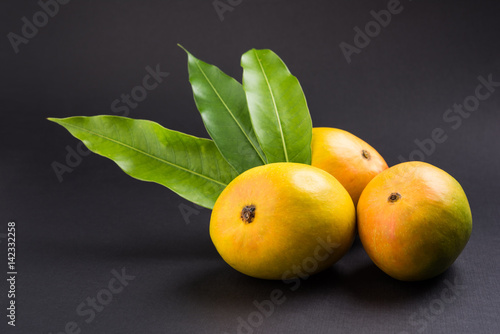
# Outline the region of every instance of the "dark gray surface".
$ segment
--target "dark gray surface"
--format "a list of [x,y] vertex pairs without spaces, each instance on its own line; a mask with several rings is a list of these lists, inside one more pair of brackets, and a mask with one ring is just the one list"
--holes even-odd
[[[443,118],[445,111],[474,93],[480,75],[500,81],[498,1],[402,1],[403,10],[348,64],[338,46],[342,41],[353,44],[355,26],[362,27],[372,19],[369,11],[387,8],[387,1],[242,1],[220,21],[210,1],[74,1],[62,7],[16,55],[6,36],[1,43],[1,148],[0,233],[5,233],[9,219],[17,222],[17,327],[7,327],[5,313],[0,314],[2,333],[60,333],[69,322],[76,321],[83,333],[237,333],[239,317],[257,321],[255,303],[269,299],[275,288],[283,293],[282,303],[251,330],[255,333],[495,333],[500,328],[499,249],[499,118],[500,87],[454,130]],[[291,284],[253,279],[234,271],[220,259],[208,235],[210,210],[202,209],[185,220],[179,208],[190,204],[163,187],[130,179],[110,161],[95,155],[86,156],[60,183],[50,165],[54,161],[64,163],[67,145],[75,150],[78,142],[62,128],[45,120],[47,116],[62,117],[77,115],[113,114],[111,102],[141,83],[146,67],[158,65],[171,74],[130,113],[130,117],[154,120],[167,127],[200,136],[208,136],[196,110],[188,80],[186,54],[175,45],[179,42],[201,59],[213,63],[231,75],[241,79],[240,54],[251,48],[270,48],[279,54],[299,79],[307,97],[314,125],[344,128],[369,142],[393,165],[416,149],[414,141],[427,139],[435,128],[442,128],[448,137],[425,160],[449,172],[462,184],[470,200],[475,223],[469,244],[451,269],[435,279],[418,283],[401,283],[385,275],[371,263],[358,240],[343,260],[325,272],[304,281],[294,292]],[[113,277],[112,270],[122,270],[135,277],[89,324],[75,310],[85,299],[101,294]],[[4,36],[11,32],[20,33],[23,15],[29,18],[41,8],[34,2],[9,0],[1,3],[0,26]],[[1,269],[6,272],[6,240],[0,239]],[[6,280],[0,282],[1,309],[6,310]],[[448,285],[456,286],[453,295]]]

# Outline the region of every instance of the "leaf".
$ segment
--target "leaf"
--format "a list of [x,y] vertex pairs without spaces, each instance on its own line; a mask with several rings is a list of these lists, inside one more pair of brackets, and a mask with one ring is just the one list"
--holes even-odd
[[92,151],[112,160],[129,175],[139,180],[155,182],[165,186],[188,200],[207,208],[212,208],[218,196],[226,186],[237,174],[234,170],[223,158],[212,140],[199,138],[164,128],[155,122],[144,120],[135,120],[128,118],[116,116],[94,116],[92,117],[73,117],[61,119],[48,118],[65,127],[72,135],[81,140]]
[[248,110],[245,93],[240,83],[223,72],[215,66],[206,63],[198,59],[181,46],[188,55],[188,61],[189,79],[192,86],[195,102],[209,134],[226,160],[240,173],[253,167],[266,164],[266,159],[253,130],[252,124]]
[[253,127],[261,147],[267,158],[268,163],[279,162],[294,162],[311,164],[312,123],[304,94],[296,77],[292,75],[281,59],[272,50],[259,50],[253,49],[242,55],[241,64],[243,68],[243,87],[245,91]]

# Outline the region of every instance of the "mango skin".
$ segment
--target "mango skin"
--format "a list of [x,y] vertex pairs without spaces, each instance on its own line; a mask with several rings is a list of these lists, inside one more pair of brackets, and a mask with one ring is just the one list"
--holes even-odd
[[344,186],[351,196],[356,206],[363,190],[370,181],[377,175],[389,167],[381,155],[371,146],[363,140],[347,131],[335,128],[323,127],[313,127],[312,146],[312,161],[311,165],[323,169],[335,177]]
[[[308,263],[308,274],[314,274],[327,268],[340,259],[351,247],[355,234],[355,208],[350,196],[344,188],[334,177],[322,170],[309,165],[294,163],[274,163],[253,168],[239,175],[226,187],[217,200],[213,209],[210,224],[210,236],[218,252],[229,265],[240,272],[256,278],[281,280],[297,277],[296,268]],[[249,223],[242,218],[242,209],[253,204],[255,208],[253,220]]]
[[[467,198],[460,184],[450,175],[444,171],[427,163],[414,161],[399,164],[388,169],[376,176],[366,187],[361,195],[357,209],[359,235],[364,248],[372,260],[379,268],[392,277],[404,281],[417,281],[432,278],[442,273],[451,266],[467,244],[472,231],[472,215]],[[391,194],[400,194],[400,199],[395,195],[390,199]]]

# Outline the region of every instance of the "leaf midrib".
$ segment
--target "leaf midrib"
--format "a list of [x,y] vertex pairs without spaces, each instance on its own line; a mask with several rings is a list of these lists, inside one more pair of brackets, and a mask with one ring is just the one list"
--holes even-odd
[[282,141],[285,158],[285,162],[289,162],[285,140],[282,128],[281,122],[273,92],[265,71],[255,49],[253,51],[264,77],[270,93],[274,108],[275,113],[278,123],[280,134]]
[[208,77],[200,66],[197,59],[195,59],[195,63],[198,68],[203,75],[210,86],[219,99],[235,122],[242,133],[258,155],[261,160],[265,165],[266,163],[263,157],[257,149],[256,147],[242,127],[230,109],[220,95],[218,91],[213,85],[211,81],[210,81]]
[[179,165],[170,162],[143,151],[109,137],[103,135],[92,131],[82,127],[69,123],[63,123],[66,125],[80,130],[91,134],[105,139],[135,151],[166,164],[172,166],[181,170],[185,172],[190,173],[197,176],[218,184],[225,187],[227,184],[216,180],[204,175],[185,168]]

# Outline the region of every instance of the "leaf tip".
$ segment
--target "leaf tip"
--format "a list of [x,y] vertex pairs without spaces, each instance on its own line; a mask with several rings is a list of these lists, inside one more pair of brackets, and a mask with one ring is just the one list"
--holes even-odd
[[190,54],[188,50],[187,52],[187,49],[183,47],[180,43],[177,43],[177,47],[178,46],[182,49],[189,55]]

